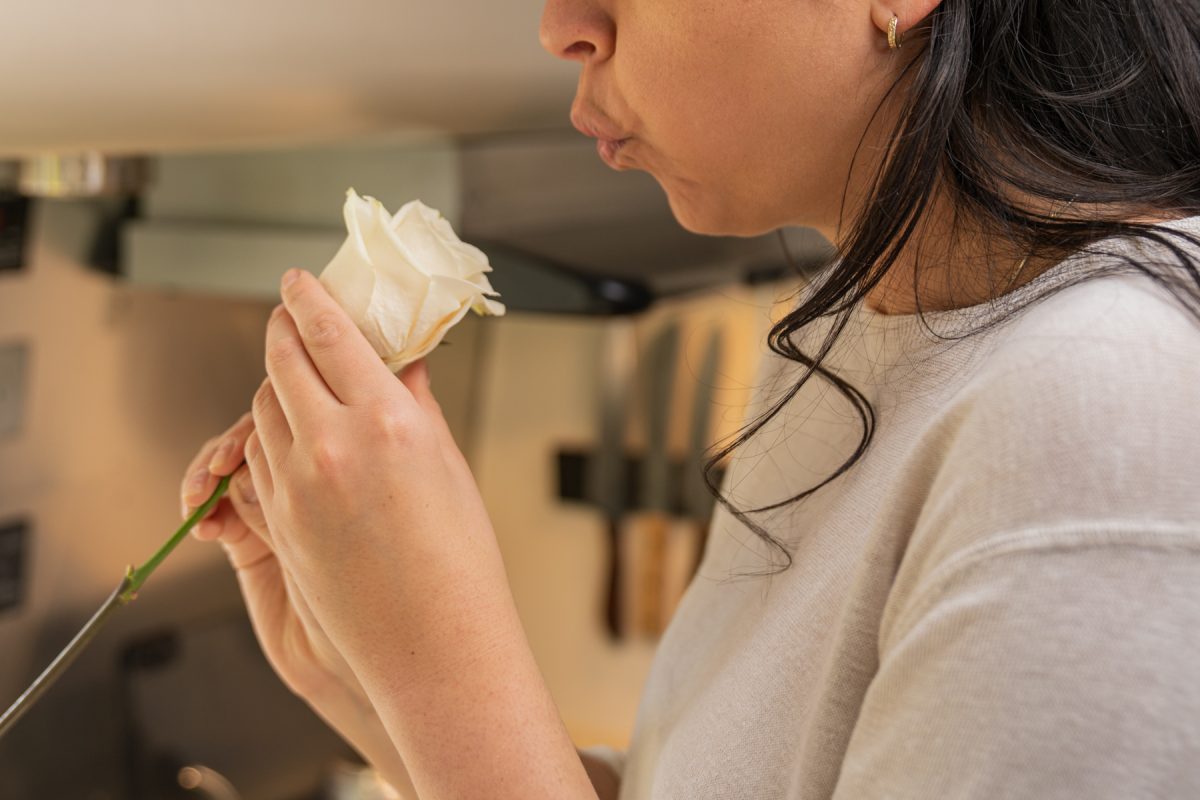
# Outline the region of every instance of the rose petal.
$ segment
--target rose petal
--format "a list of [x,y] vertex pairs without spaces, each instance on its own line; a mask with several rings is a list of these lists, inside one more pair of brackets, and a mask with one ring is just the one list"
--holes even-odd
[[372,196],[359,197],[350,187],[343,210],[349,237],[319,276],[332,296],[339,302],[393,372],[430,352],[469,310],[481,315],[504,315],[504,305],[484,295],[497,295],[485,274],[493,271],[484,252],[458,239],[449,222],[440,213],[417,200],[409,201],[393,216]]
[[330,294],[354,321],[359,322],[366,318],[376,280],[374,270],[364,267],[364,255],[359,252],[360,248],[366,253],[360,237],[352,235],[348,237],[339,250],[318,277]]

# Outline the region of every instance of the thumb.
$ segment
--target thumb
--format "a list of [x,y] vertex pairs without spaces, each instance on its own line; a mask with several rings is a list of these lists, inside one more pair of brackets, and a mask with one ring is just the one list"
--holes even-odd
[[430,389],[430,375],[426,358],[423,357],[405,367],[398,376],[410,391],[419,406],[430,418],[444,447],[458,453],[458,448],[440,405]]
[[439,419],[443,417],[440,406],[431,391],[431,379],[427,359],[423,357],[407,365],[400,373],[399,377],[422,408]]
[[410,386],[410,391],[414,388],[411,384],[415,381],[421,387],[423,387],[427,392],[431,384],[431,378],[428,363],[426,357],[422,357],[407,365],[402,372],[401,378]]

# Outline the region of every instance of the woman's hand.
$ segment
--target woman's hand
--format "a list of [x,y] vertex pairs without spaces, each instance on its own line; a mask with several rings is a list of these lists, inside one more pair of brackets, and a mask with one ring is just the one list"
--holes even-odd
[[[245,445],[247,461],[274,546],[298,580],[345,624],[361,623],[358,630],[381,636],[395,635],[386,622],[362,615],[362,601],[373,593],[401,588],[408,594],[446,597],[445,611],[456,608],[450,596],[458,595],[467,611],[477,602],[469,585],[483,578],[497,579],[506,588],[490,522],[473,477],[430,390],[424,358],[406,367],[397,380],[335,301],[311,275],[303,272],[300,281],[283,294],[299,320],[282,304],[273,311],[267,328],[266,361],[268,376],[252,400],[254,428]],[[462,581],[446,583],[447,569]]]
[[219,541],[235,571],[254,630],[266,658],[285,685],[308,704],[339,733],[405,797],[416,797],[403,764],[356,676],[315,619],[306,600],[271,548],[267,526],[243,457],[245,445],[254,427],[251,412],[245,413],[230,429],[206,442],[187,469],[181,489],[184,519],[211,495],[221,477],[233,474],[229,490],[191,532],[200,541]]
[[366,701],[365,694],[349,666],[328,640],[285,569],[281,566],[271,546],[263,513],[255,495],[248,469],[242,460],[245,443],[253,430],[253,418],[249,411],[224,433],[208,441],[189,465],[182,488],[184,518],[212,494],[220,478],[233,473],[229,490],[191,531],[199,541],[219,540],[236,573],[254,629],[267,658],[285,685],[294,693],[310,701],[339,692],[347,692]]
[[308,602],[314,617],[354,670],[423,794],[439,797],[596,797],[592,786],[544,685],[520,626],[491,524],[473,477],[429,388],[427,367],[422,360],[408,366],[397,380],[344,311],[310,273],[293,269],[281,285],[284,303],[271,314],[266,337],[267,377],[253,399],[254,426],[244,449],[273,550]]

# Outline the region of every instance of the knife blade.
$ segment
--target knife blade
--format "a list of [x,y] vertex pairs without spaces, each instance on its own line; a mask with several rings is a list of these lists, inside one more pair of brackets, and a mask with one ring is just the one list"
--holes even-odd
[[637,586],[639,593],[635,625],[638,633],[650,637],[658,636],[662,602],[662,576],[672,509],[671,486],[671,467],[668,436],[670,422],[673,415],[675,378],[679,340],[679,322],[670,318],[656,333],[647,348],[647,356],[644,362],[643,383],[646,432],[646,446],[640,478],[640,496],[642,500],[642,511],[631,524],[632,534],[643,557]]
[[606,562],[602,606],[603,623],[611,638],[618,640],[624,636],[622,600],[621,547],[621,523],[629,505],[626,489],[626,463],[624,436],[630,389],[635,370],[636,340],[633,319],[626,317],[617,317],[605,322],[599,375],[598,418],[598,440],[587,471],[587,496],[604,514],[606,529]]
[[670,527],[664,568],[659,627],[660,632],[665,630],[695,574],[702,556],[708,519],[714,500],[703,480],[703,453],[711,442],[711,410],[715,387],[716,373],[720,357],[721,332],[719,326],[712,333],[707,343],[698,373],[690,373],[695,379],[690,382],[692,406],[688,430],[688,440],[680,475],[679,514]]
[[688,437],[688,455],[682,490],[684,514],[700,525],[712,515],[716,500],[704,480],[704,452],[712,446],[715,435],[712,424],[713,408],[713,396],[716,389],[716,373],[721,361],[721,330],[719,326],[709,338],[700,369],[700,385],[696,385],[696,397],[692,403],[691,422]]

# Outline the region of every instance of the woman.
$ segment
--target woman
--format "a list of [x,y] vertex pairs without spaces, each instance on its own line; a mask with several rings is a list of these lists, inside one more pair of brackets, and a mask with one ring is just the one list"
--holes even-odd
[[283,680],[405,793],[456,798],[1200,797],[1200,492],[1196,491],[1200,211],[1200,12],[1192,0],[751,0],[548,0],[540,28],[543,47],[582,68],[572,119],[615,169],[645,169],[660,182],[680,223],[696,233],[754,235],[790,224],[818,228],[838,247],[838,259],[798,293],[794,309],[772,329],[755,420],[738,439],[703,563],[660,646],[628,754],[575,751],[554,709],[519,627],[486,511],[418,362],[395,379],[309,274],[288,285],[267,329],[268,373],[249,414],[199,452],[184,502],[196,507],[246,455],[229,496],[195,534],[222,542],[238,574],[262,647]]

